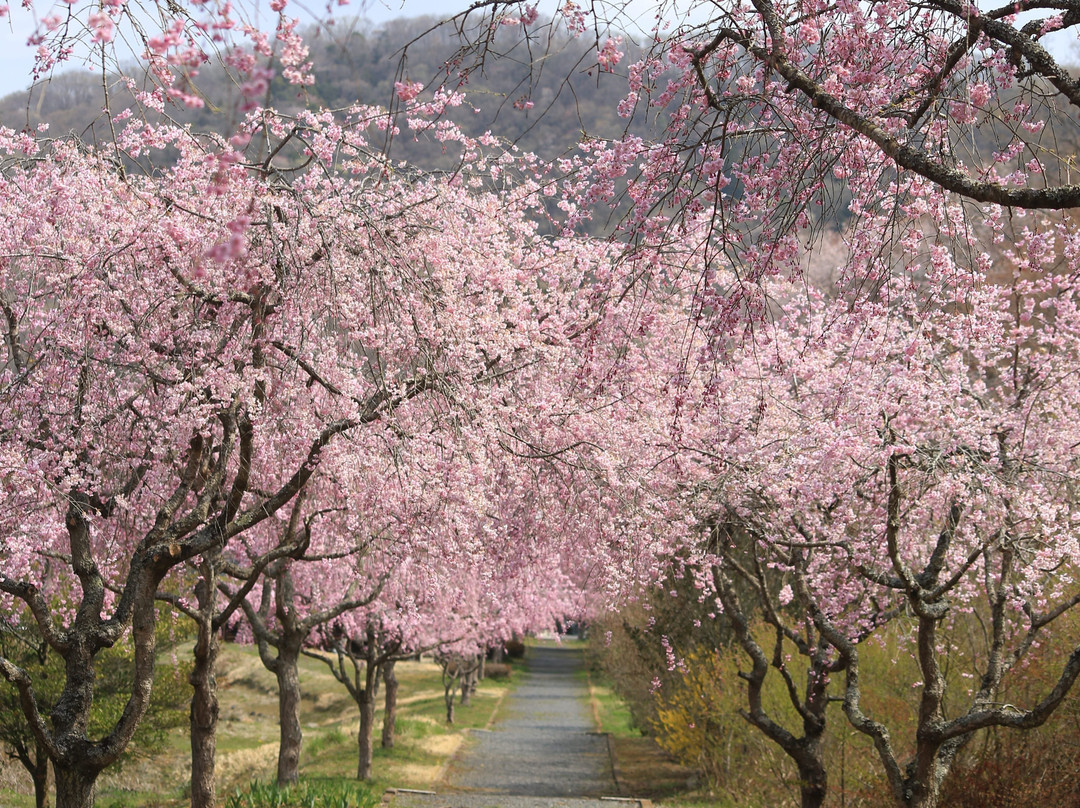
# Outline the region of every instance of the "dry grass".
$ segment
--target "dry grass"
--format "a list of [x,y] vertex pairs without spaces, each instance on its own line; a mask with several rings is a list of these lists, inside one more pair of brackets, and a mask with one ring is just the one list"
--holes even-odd
[[[484,727],[508,685],[506,681],[483,681],[470,706],[456,706],[456,725],[446,727],[439,668],[433,662],[398,662],[396,670],[400,684],[398,734],[395,750],[375,749],[375,787],[430,788],[451,756],[461,747],[466,727]],[[254,778],[267,782],[275,777],[278,734],[276,682],[252,648],[228,644],[222,648],[218,672],[220,710],[217,760],[218,792],[222,802],[236,789],[247,786]],[[318,660],[301,659],[301,721],[304,733],[304,749],[301,759],[301,776],[346,779],[355,776],[359,712],[345,689]],[[99,779],[98,808],[179,808],[187,804],[185,780],[190,770],[190,749],[186,732],[178,731],[169,738],[166,750],[150,759],[134,759]],[[5,808],[31,808],[33,801],[29,778],[19,765],[0,758],[0,804]],[[381,709],[376,722],[376,745],[381,729]]]

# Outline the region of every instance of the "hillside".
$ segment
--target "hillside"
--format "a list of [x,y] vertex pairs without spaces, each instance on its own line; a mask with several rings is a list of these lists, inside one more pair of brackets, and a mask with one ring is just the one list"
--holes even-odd
[[[595,42],[557,32],[547,39],[526,41],[520,27],[498,32],[497,43],[505,58],[489,61],[482,72],[474,73],[464,88],[469,102],[450,116],[473,136],[491,129],[523,149],[551,159],[573,148],[584,134],[598,138],[618,137],[629,125],[615,111],[626,90],[625,77],[596,71]],[[279,76],[272,81],[265,105],[287,110],[308,107],[344,108],[356,103],[386,105],[392,102],[395,82],[404,78],[427,82],[437,79],[463,43],[448,28],[420,37],[436,21],[431,18],[398,19],[377,27],[358,20],[338,20],[333,27],[307,31],[316,83],[300,93]],[[47,122],[55,135],[73,133],[88,141],[109,140],[110,134],[103,113],[104,91],[101,76],[74,71],[61,73],[32,89],[0,99],[0,124],[19,129]],[[169,116],[200,131],[229,133],[237,121],[237,89],[221,66],[213,62],[202,68],[193,86],[210,102],[203,109],[169,108]],[[428,168],[430,148],[411,148],[407,137],[394,145],[394,155]],[[110,84],[111,107],[118,111],[131,103],[131,95],[117,80]],[[641,129],[645,124],[640,116],[630,124]],[[402,61],[402,48],[409,43],[407,62]],[[630,44],[624,65],[635,57]],[[522,109],[531,100],[531,109]]]

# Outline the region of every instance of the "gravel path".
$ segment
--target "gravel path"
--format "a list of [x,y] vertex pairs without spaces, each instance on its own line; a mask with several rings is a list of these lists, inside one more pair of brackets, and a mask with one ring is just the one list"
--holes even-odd
[[595,734],[588,703],[587,687],[577,674],[584,664],[577,642],[571,641],[560,647],[541,646],[529,648],[529,670],[523,681],[504,702],[492,731],[474,731],[475,744],[453,761],[437,797],[400,793],[394,798],[394,808],[616,808],[620,804],[598,798],[618,794],[612,774],[606,736]]

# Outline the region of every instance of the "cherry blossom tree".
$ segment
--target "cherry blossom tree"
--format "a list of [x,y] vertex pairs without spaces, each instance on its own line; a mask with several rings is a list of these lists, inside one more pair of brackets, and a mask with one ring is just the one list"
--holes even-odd
[[[825,746],[831,677],[843,671],[848,661],[836,653],[826,638],[805,620],[801,625],[787,617],[783,608],[788,602],[788,591],[771,592],[768,565],[772,560],[769,554],[757,552],[756,536],[752,538],[747,553],[745,533],[738,542],[741,522],[734,520],[714,526],[714,542],[711,546],[718,560],[711,565],[711,578],[702,588],[718,601],[724,620],[730,625],[736,641],[749,658],[752,667],[741,674],[746,683],[746,705],[743,716],[790,757],[797,768],[801,807],[812,808],[824,804],[828,791],[828,774],[825,758]],[[784,718],[769,710],[764,699],[766,681],[771,675],[781,680],[797,722],[795,732]],[[754,630],[755,611],[773,633],[771,644],[763,642]],[[805,674],[801,676],[791,658],[792,650],[805,661]]]
[[397,689],[397,681],[392,668],[397,661],[413,657],[425,649],[406,646],[400,634],[388,628],[382,619],[373,615],[367,619],[363,634],[347,635],[345,629],[336,624],[328,633],[330,649],[334,656],[315,650],[305,650],[305,653],[325,663],[335,678],[344,685],[356,704],[359,711],[357,780],[371,779],[374,747],[375,708],[380,675],[386,688],[383,734],[384,748],[392,748],[393,744]]
[[[300,719],[300,687],[298,663],[303,647],[318,627],[331,622],[345,612],[368,604],[378,596],[382,583],[378,578],[365,580],[358,570],[357,548],[312,551],[309,541],[303,541],[295,556],[279,559],[264,570],[259,604],[257,609],[244,600],[242,606],[264,666],[276,676],[278,689],[280,737],[277,776],[278,784],[285,785],[298,781],[302,738]],[[237,571],[239,579],[249,579],[248,569],[227,565],[226,572]],[[307,587],[301,595],[297,593],[297,573],[302,573]],[[290,534],[299,528],[295,518],[290,521]],[[310,533],[310,527],[304,526],[305,533]]]
[[374,747],[375,710],[380,677],[390,668],[386,694],[383,733],[384,746],[393,746],[397,685],[392,669],[393,663],[430,651],[477,646],[488,638],[484,628],[499,625],[483,612],[503,602],[482,589],[484,576],[477,574],[488,566],[474,551],[431,554],[423,549],[439,541],[439,529],[431,530],[431,521],[423,520],[400,542],[409,548],[406,555],[395,557],[376,599],[369,606],[344,611],[323,627],[313,646],[303,652],[323,662],[355,701],[359,712],[357,779],[366,780],[371,778]]
[[[273,0],[268,8],[255,3],[123,1],[102,4],[70,2],[62,11],[45,3],[30,2],[14,7],[4,4],[3,13],[17,30],[32,29],[26,45],[33,49],[34,65],[28,80],[45,83],[54,71],[73,64],[96,71],[101,79],[107,116],[114,97],[134,97],[137,109],[154,116],[175,107],[200,108],[208,106],[241,113],[256,106],[265,96],[271,80],[277,75],[301,92],[313,83],[308,49],[299,32],[303,12],[284,0]],[[236,90],[232,97],[208,97],[198,75],[207,64],[228,71]]]
[[[368,148],[365,134],[386,117],[360,108],[344,118],[315,113],[287,119],[264,112],[233,144],[206,143],[183,130],[132,123],[118,133],[117,146],[134,159],[169,145],[181,155],[172,169],[147,177],[127,176],[110,158],[72,143],[43,144],[26,135],[3,132],[6,233],[2,297],[7,351],[2,371],[3,560],[0,592],[27,603],[50,645],[67,660],[67,685],[48,724],[36,707],[32,681],[7,660],[0,668],[21,690],[24,712],[55,765],[60,806],[91,804],[94,778],[121,752],[145,708],[153,663],[154,597],[170,569],[203,555],[205,561],[241,534],[282,536],[280,513],[306,488],[335,439],[367,426],[356,452],[393,441],[418,423],[390,419],[403,405],[421,401],[430,423],[453,424],[455,411],[494,425],[505,421],[481,415],[512,410],[499,388],[540,351],[568,352],[578,311],[562,303],[604,255],[603,250],[579,244],[555,262],[556,249],[524,215],[540,201],[534,185],[493,194],[464,167],[449,177],[402,177]],[[99,741],[86,737],[84,720],[93,692],[93,658],[131,626],[136,640],[136,675],[131,700],[115,730]],[[245,163],[246,135],[257,133],[269,157]],[[484,165],[488,183],[513,168],[498,158]],[[308,162],[287,184],[281,172],[299,158]],[[451,219],[461,226],[435,231],[429,223]],[[480,159],[482,144],[467,144],[468,161]],[[71,576],[56,575],[58,563],[70,567]]]
[[[466,38],[466,45],[431,83],[468,87],[475,69],[494,59],[526,60],[562,27],[595,45],[593,69],[599,81],[627,82],[627,94],[617,110],[627,121],[627,135],[612,140],[584,137],[576,152],[558,160],[551,182],[560,188],[563,227],[579,230],[587,219],[609,221],[632,253],[662,252],[669,244],[691,238],[698,242],[697,258],[683,269],[698,284],[691,319],[721,344],[767,313],[767,280],[801,278],[821,246],[843,233],[847,258],[836,277],[852,294],[872,289],[891,268],[887,252],[920,206],[946,200],[959,206],[973,226],[999,229],[1006,211],[1067,209],[1080,203],[1080,190],[1069,171],[1078,143],[1076,125],[1077,84],[1058,56],[1080,19],[1068,3],[1036,1],[975,8],[948,2],[807,3],[748,0],[734,3],[656,2],[650,13],[621,2],[561,5],[553,20],[541,19],[532,4],[500,1],[475,4],[445,23]],[[630,36],[642,40],[647,55],[628,64],[624,42]],[[637,125],[644,116],[657,124],[652,130]]]
[[[897,805],[936,806],[940,784],[958,753],[980,728],[1039,726],[1054,713],[1080,673],[1080,651],[1056,650],[1060,677],[1035,704],[1006,706],[996,695],[1009,677],[1024,677],[1023,661],[1048,637],[1054,642],[1054,621],[1080,603],[1071,575],[1076,563],[1074,419],[1080,295],[1073,272],[1062,272],[1054,253],[1040,248],[1055,242],[1070,256],[1071,224],[1040,222],[1011,252],[1026,265],[1008,283],[988,284],[945,249],[932,250],[926,273],[939,298],[927,305],[927,279],[914,286],[892,281],[882,287],[880,298],[856,312],[847,301],[814,300],[791,307],[787,318],[738,355],[733,371],[713,392],[703,441],[689,446],[714,473],[700,488],[702,513],[737,525],[753,539],[750,567],[731,548],[714,546],[715,579],[702,585],[717,594],[736,627],[741,615],[727,582],[735,575],[749,582],[762,601],[765,618],[777,630],[774,660],[740,636],[755,666],[748,676],[749,719],[784,747],[786,740],[762,712],[760,686],[771,665],[804,720],[835,674],[845,675],[839,690],[848,722],[872,740]],[[865,711],[863,691],[876,685],[860,677],[860,647],[888,623],[909,624],[910,652],[920,668],[918,719],[914,728],[889,726]],[[968,656],[947,647],[945,631],[978,613],[988,629],[985,645]],[[784,648],[812,649],[802,701]],[[948,653],[952,666],[967,665],[968,688],[946,679],[942,658]]]
[[[188,679],[192,691],[189,721],[190,744],[192,753],[190,785],[192,808],[212,808],[216,803],[215,759],[219,710],[215,669],[220,650],[221,632],[230,622],[251,590],[259,583],[264,570],[273,563],[303,553],[305,544],[309,539],[305,532],[300,535],[286,533],[282,542],[250,562],[243,580],[223,604],[220,598],[222,560],[220,548],[206,552],[191,565],[195,574],[194,601],[172,592],[158,592],[157,599],[169,603],[195,623],[196,641],[193,650],[194,661]],[[240,574],[235,566],[231,570]]]
[[[29,676],[8,661],[0,662],[3,675],[19,687],[25,716],[54,764],[58,805],[90,805],[96,775],[119,756],[146,708],[154,666],[154,593],[169,570],[272,516],[298,492],[318,462],[324,445],[358,419],[376,417],[383,404],[373,399],[369,410],[335,408],[323,389],[292,395],[266,364],[269,340],[288,347],[320,333],[292,293],[302,283],[312,295],[319,284],[317,272],[290,276],[286,257],[273,258],[277,238],[247,238],[260,230],[271,231],[275,206],[284,222],[298,214],[294,198],[275,201],[256,177],[207,160],[193,147],[161,185],[128,181],[98,155],[65,142],[47,149],[9,131],[3,135],[7,164],[3,182],[7,233],[3,298],[7,345],[2,385],[4,399],[4,564],[0,591],[27,604],[48,644],[65,660],[65,686],[51,713],[51,728],[39,712]],[[87,737],[87,715],[93,698],[94,658],[130,628],[135,644],[134,687],[116,728],[98,741]],[[262,452],[290,457],[291,469],[266,469],[255,455]],[[293,417],[266,416],[280,406]],[[183,137],[162,131],[153,138]]]

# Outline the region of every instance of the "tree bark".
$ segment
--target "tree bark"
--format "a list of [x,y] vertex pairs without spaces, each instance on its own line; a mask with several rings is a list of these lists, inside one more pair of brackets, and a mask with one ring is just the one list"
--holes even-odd
[[396,710],[398,687],[398,682],[395,670],[396,660],[388,660],[383,667],[383,679],[385,687],[384,704],[384,717],[381,744],[383,749],[392,749],[395,743],[396,721]]
[[815,738],[808,740],[805,758],[797,761],[800,783],[800,802],[801,808],[821,808],[825,801],[828,789],[827,771],[823,763],[824,757],[822,739],[820,734]]
[[46,750],[40,741],[35,741],[36,750],[34,764],[30,771],[31,776],[34,784],[36,808],[47,808],[48,800],[49,758]]
[[[204,579],[196,590],[200,609],[200,618],[197,622],[197,636],[194,652],[194,663],[189,679],[193,692],[190,709],[191,785],[191,808],[215,808],[216,800],[215,766],[216,732],[219,715],[219,707],[216,691],[215,667],[221,643],[213,627],[213,599],[215,587]],[[207,601],[203,602],[202,584],[209,594]]]
[[96,649],[86,635],[88,631],[76,638],[65,654],[65,686],[51,713],[54,735],[60,754],[52,760],[56,793],[56,808],[93,808],[96,778],[102,769],[100,765],[89,766],[82,763],[90,745],[87,735],[95,678]]
[[54,776],[56,792],[56,808],[93,808],[94,802],[96,778],[99,772],[93,769],[87,770],[77,766],[69,767],[54,763]]
[[365,671],[365,684],[358,694],[357,702],[360,713],[360,719],[358,737],[358,761],[357,780],[370,780],[373,760],[373,746],[376,692],[378,681],[378,666],[373,665],[369,656]]
[[277,775],[278,785],[286,786],[297,782],[302,739],[302,730],[300,720],[301,695],[298,672],[298,659],[300,651],[300,642],[282,642],[278,649],[277,663],[275,673],[277,680],[279,695],[279,708],[280,740]]

